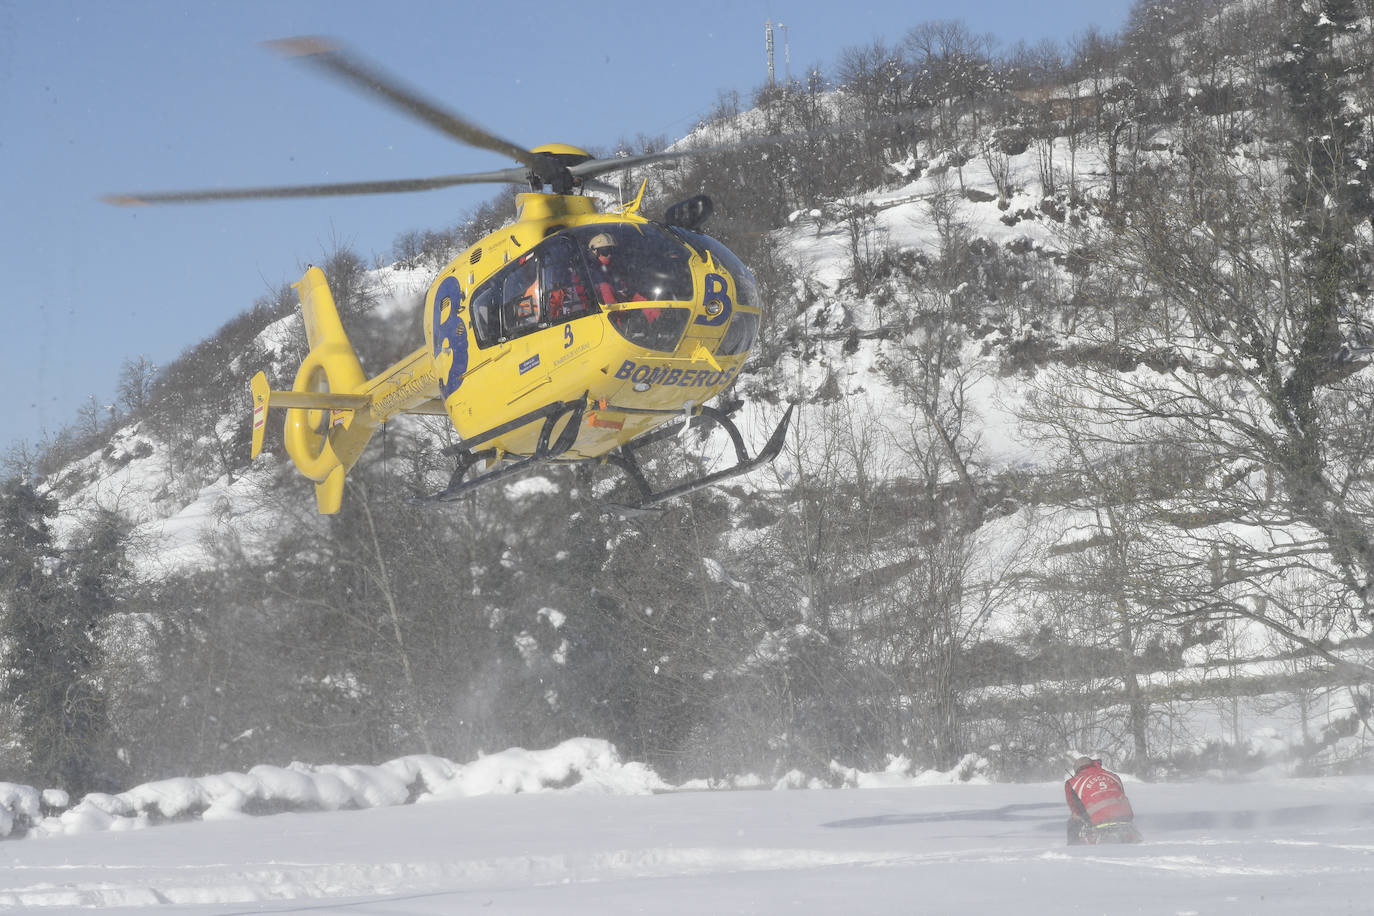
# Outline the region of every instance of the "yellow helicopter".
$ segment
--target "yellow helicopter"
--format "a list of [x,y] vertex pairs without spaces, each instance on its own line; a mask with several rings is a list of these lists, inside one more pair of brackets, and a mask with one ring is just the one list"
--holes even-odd
[[[528,183],[532,190],[517,195],[517,219],[463,251],[440,272],[425,297],[423,346],[375,376],[367,377],[344,329],[323,271],[311,266],[295,287],[298,292],[309,348],[290,390],[272,390],[263,371],[252,378],[252,458],[261,453],[269,410],[285,408],[284,446],[299,472],[314,481],[321,514],[340,510],[346,475],[381,424],[400,413],[448,416],[461,440],[449,450],[458,464],[446,488],[431,498],[445,500],[544,463],[607,463],[622,469],[639,491],[630,508],[644,508],[752,470],[778,456],[793,408],[789,406],[763,449],[751,459],[728,409],[706,405],[736,379],[756,339],[762,314],[757,287],[749,269],[721,243],[697,231],[712,211],[704,194],[672,206],[660,222],[641,215],[644,186],[630,204],[602,213],[582,190],[601,174],[702,152],[689,150],[598,160],[574,146],[552,144],[525,150],[442,108],[324,38],[297,38],[268,43],[394,105],[465,144],[510,155],[520,166],[499,171],[410,180],[117,195],[104,198],[112,204],[129,205],[419,191],[473,183]],[[636,457],[637,449],[703,423],[714,423],[729,433],[736,464],[658,491],[650,485]]]

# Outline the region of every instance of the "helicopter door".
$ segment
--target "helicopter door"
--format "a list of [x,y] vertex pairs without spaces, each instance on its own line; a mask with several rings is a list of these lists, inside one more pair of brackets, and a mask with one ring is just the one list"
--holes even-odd
[[[602,322],[577,320],[598,313],[595,295],[576,243],[565,235],[556,234],[503,267],[472,293],[473,328],[479,348],[496,347],[500,352],[482,372],[483,385],[460,388],[460,401],[453,409],[489,413],[493,423],[502,418],[490,411],[526,412],[547,399],[565,399],[585,392],[590,363],[602,338]],[[492,402],[498,397],[501,407]]]

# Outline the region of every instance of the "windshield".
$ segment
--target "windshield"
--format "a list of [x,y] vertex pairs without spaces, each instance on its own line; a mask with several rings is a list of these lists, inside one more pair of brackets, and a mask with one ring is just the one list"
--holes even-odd
[[[556,233],[502,268],[473,292],[471,306],[474,332],[480,348],[581,317],[601,306],[641,302],[688,301],[694,300],[694,281],[689,263],[694,251],[677,237],[654,225],[623,223],[595,224]],[[690,310],[656,308],[612,322],[617,331],[631,341],[651,349],[673,351],[687,323]]]
[[584,226],[568,232],[584,255],[591,277],[592,287],[602,305],[638,301],[691,300],[694,296],[692,275],[689,265],[690,249],[655,226],[619,223]]
[[666,308],[650,306],[642,308],[634,308],[613,312],[608,316],[612,327],[630,342],[647,349],[668,352],[675,351],[693,312],[686,308]]

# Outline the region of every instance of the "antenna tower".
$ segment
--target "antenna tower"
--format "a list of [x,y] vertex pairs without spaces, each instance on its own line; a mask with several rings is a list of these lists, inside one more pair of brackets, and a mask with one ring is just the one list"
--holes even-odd
[[789,29],[785,24],[779,22],[778,27],[783,31],[784,47],[785,73],[786,84],[789,88],[791,84],[790,69],[790,52]]
[[768,75],[768,84],[771,88],[775,84],[774,69],[774,46],[773,25],[771,20],[767,20],[765,28],[767,69]]

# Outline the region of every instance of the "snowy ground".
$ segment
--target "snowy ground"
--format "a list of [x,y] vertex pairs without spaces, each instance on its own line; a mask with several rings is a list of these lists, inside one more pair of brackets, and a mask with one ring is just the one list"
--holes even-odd
[[319,912],[399,914],[837,913],[1142,914],[1368,913],[1374,852],[1374,778],[1342,778],[1202,784],[1128,784],[1147,842],[1137,847],[1066,848],[1060,784],[937,785],[899,788],[672,792],[646,795],[574,790],[438,799],[405,806],[190,822],[135,829],[13,839],[0,843],[0,906],[140,910],[197,914]]

